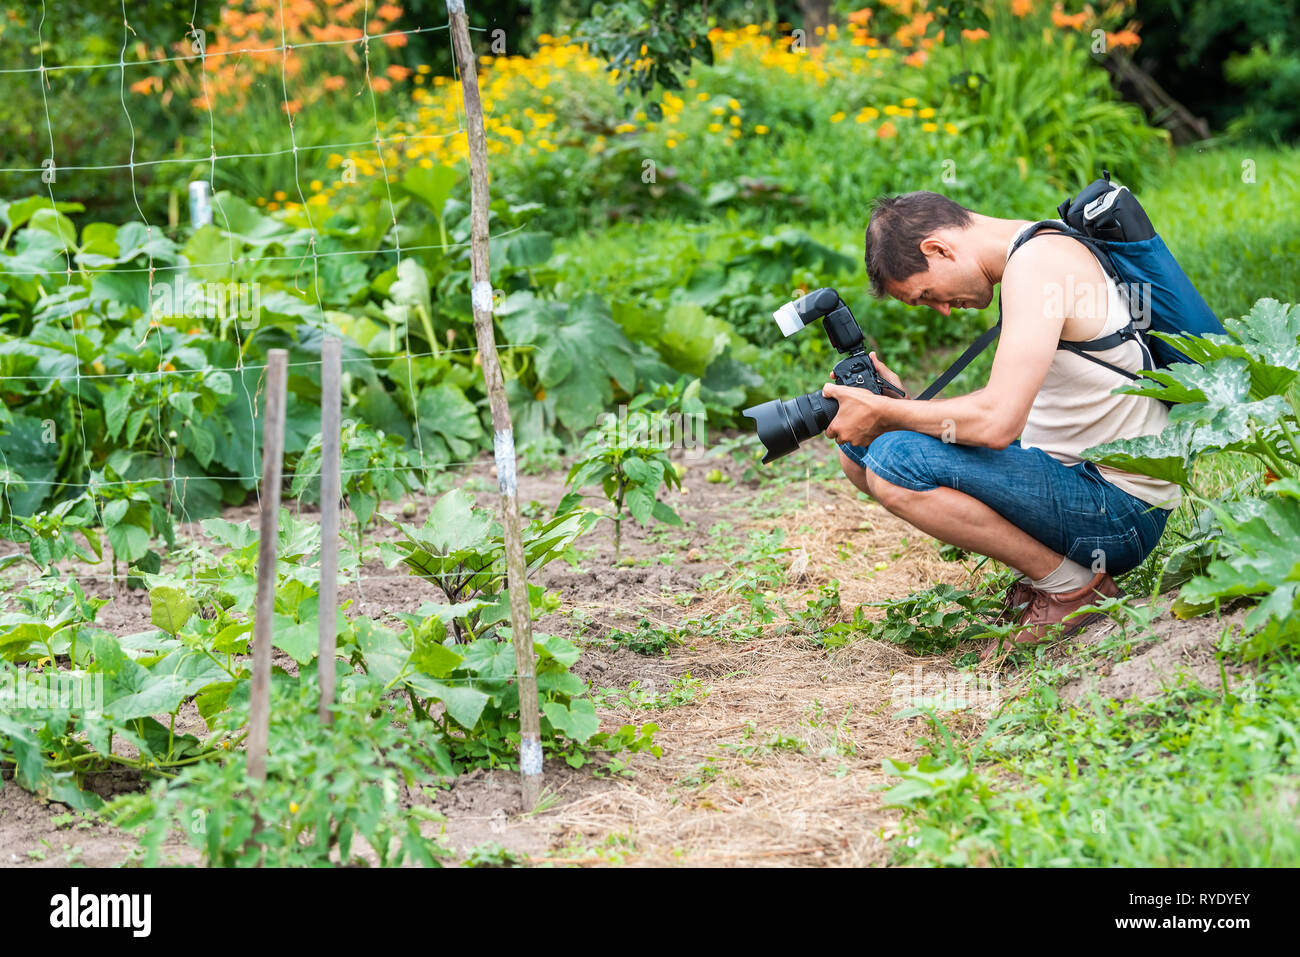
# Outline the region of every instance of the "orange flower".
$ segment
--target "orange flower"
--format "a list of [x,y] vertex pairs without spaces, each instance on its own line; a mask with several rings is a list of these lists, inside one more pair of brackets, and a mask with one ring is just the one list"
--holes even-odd
[[891,121],[887,121],[877,129],[877,137],[884,139],[892,138],[897,134],[897,129]]
[[961,32],[963,38],[972,42],[976,42],[989,37],[988,31],[981,28],[975,29],[963,29]]
[[1137,47],[1141,42],[1140,38],[1136,32],[1130,29],[1126,29],[1113,33],[1106,33],[1106,40],[1108,48],[1113,47]]
[[865,26],[872,15],[872,9],[868,7],[849,13],[848,18],[849,22],[857,26]]
[[148,76],[129,85],[129,89],[133,92],[147,95],[153,92],[160,92],[162,88],[162,81],[160,76]]
[[386,69],[386,75],[395,81],[400,82],[404,80],[413,72],[410,68],[397,64],[391,64]]
[[1062,5],[1058,3],[1054,8],[1051,15],[1053,24],[1059,28],[1081,29],[1087,17],[1087,12],[1082,12],[1072,15],[1066,15],[1063,11]]
[[403,33],[395,33],[395,34],[383,37],[383,41],[387,46],[397,48],[406,46],[408,41],[407,35]]
[[382,4],[376,11],[376,17],[387,20],[395,20],[401,16],[403,12],[402,8],[394,4]]
[[298,113],[302,108],[302,99],[294,99],[281,103],[281,109],[292,115]]
[[388,92],[392,85],[390,81],[383,77],[374,77],[371,81],[371,86],[374,91],[378,93]]
[[337,91],[344,88],[346,81],[344,77],[340,75],[332,75],[326,77],[323,83],[325,89],[332,91]]
[[1032,11],[1033,4],[1033,0],[1012,0],[1011,5],[1011,11],[1017,18],[1022,18]]
[[919,68],[923,66],[927,57],[927,53],[923,50],[918,50],[903,58],[903,62],[908,65]]

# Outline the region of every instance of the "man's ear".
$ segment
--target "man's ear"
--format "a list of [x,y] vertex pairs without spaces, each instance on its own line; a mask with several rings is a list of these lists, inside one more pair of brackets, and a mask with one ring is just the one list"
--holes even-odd
[[937,236],[929,236],[922,240],[919,246],[920,252],[928,258],[937,257],[943,259],[951,260],[955,258],[952,247],[943,239]]

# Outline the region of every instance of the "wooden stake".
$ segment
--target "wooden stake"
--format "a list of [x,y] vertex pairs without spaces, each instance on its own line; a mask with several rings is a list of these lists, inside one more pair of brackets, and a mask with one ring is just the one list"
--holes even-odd
[[335,699],[337,617],[337,579],[341,488],[340,473],[341,395],[341,340],[330,337],[322,343],[321,406],[321,555],[320,560],[318,674],[320,697],[318,713],[320,723],[328,725],[333,721],[331,709]]
[[288,354],[284,349],[273,349],[268,352],[265,409],[263,428],[263,456],[260,527],[253,641],[253,673],[250,690],[250,723],[247,747],[247,774],[251,779],[265,781],[269,726],[272,628],[275,595],[279,507],[284,437]]
[[489,199],[487,157],[482,107],[475,63],[463,0],[446,0],[456,60],[460,70],[467,125],[471,187],[471,261],[472,303],[477,344],[493,420],[495,461],[501,500],[513,640],[520,705],[520,766],[524,811],[533,810],[539,797],[542,773],[542,752],[532,634],[516,480],[516,460],[511,418],[494,336],[489,260]]

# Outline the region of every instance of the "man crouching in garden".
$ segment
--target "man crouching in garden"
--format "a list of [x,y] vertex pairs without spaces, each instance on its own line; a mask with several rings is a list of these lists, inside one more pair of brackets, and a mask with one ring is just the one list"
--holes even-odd
[[[852,482],[894,514],[941,541],[994,558],[1022,574],[1008,595],[1004,615],[1020,607],[1016,643],[1034,643],[1075,610],[1119,593],[1112,576],[1136,568],[1157,543],[1180,492],[1175,484],[1082,461],[1082,450],[1110,441],[1161,432],[1167,421],[1167,408],[1154,398],[1111,394],[1128,379],[1075,353],[1058,348],[1058,340],[1088,341],[1118,330],[1130,320],[1128,305],[1087,247],[1066,236],[1043,230],[1010,254],[1014,241],[1030,222],[980,216],[937,193],[917,192],[875,201],[866,234],[866,265],[874,293],[948,314],[955,308],[986,308],[1001,283],[1002,329],[987,386],[966,395],[921,402],[882,397],[864,389],[827,384],[822,393],[839,401],[839,412],[825,433],[840,444],[842,467]],[[1132,339],[1093,355],[1122,369],[1141,371],[1144,346]],[[902,389],[901,381],[872,354],[881,375]],[[1067,621],[1065,634],[1074,633],[1095,615]],[[1000,644],[996,638],[983,652],[989,658]]]

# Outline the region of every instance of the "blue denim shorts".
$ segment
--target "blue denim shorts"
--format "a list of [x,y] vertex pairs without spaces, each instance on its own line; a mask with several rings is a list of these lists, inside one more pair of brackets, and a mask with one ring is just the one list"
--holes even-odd
[[1114,576],[1137,567],[1157,544],[1170,513],[1133,496],[1105,480],[1092,462],[1066,466],[1038,448],[1023,448],[1017,441],[1003,449],[959,445],[913,431],[892,431],[881,434],[866,448],[844,443],[838,446],[848,457],[894,485],[920,492],[944,486],[969,494],[1048,547],[1087,567],[1102,567]]

